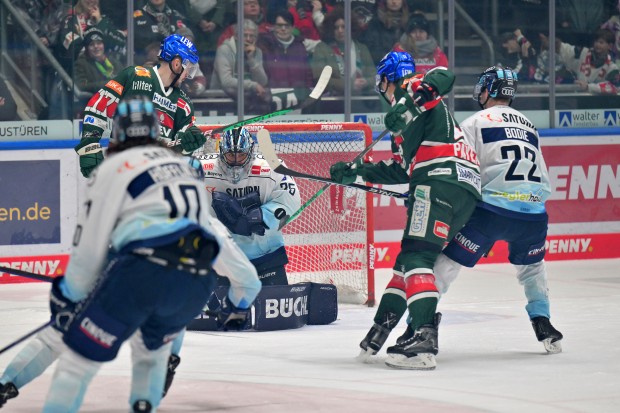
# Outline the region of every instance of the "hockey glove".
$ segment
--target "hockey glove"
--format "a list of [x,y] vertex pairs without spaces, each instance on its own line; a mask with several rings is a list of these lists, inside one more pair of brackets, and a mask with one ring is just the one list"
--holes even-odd
[[222,302],[217,318],[217,324],[218,330],[228,331],[230,330],[237,331],[244,330],[249,320],[249,314],[250,308],[244,309],[238,308],[233,305],[228,296],[225,296]]
[[[404,96],[387,113],[384,120],[386,128],[394,135],[397,136],[401,135],[403,130],[421,113],[417,105],[413,104],[407,105],[406,99]],[[415,111],[415,116],[411,113]]]
[[55,278],[52,283],[52,288],[50,292],[50,302],[51,318],[54,322],[53,326],[61,332],[66,332],[70,326],[76,315],[76,303],[65,297],[59,285],[64,281],[64,276],[60,276]]
[[206,141],[206,138],[202,132],[198,127],[194,126],[190,126],[186,131],[177,133],[176,140],[180,141],[180,145],[182,148],[184,154],[190,154],[204,145]]
[[416,105],[420,108],[421,112],[434,108],[441,101],[441,97],[433,86],[425,82],[421,82],[417,88],[413,95],[413,100]]
[[80,169],[83,176],[88,177],[92,172],[104,159],[99,137],[93,137],[86,137],[81,139],[74,149],[79,156]]
[[358,163],[342,162],[337,162],[330,167],[330,174],[331,178],[334,182],[342,184],[347,185],[354,183],[357,178],[358,174]]

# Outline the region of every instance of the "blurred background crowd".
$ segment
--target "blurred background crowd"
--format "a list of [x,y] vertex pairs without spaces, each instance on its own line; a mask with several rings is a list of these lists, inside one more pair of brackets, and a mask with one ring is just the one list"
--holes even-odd
[[[383,103],[375,92],[375,65],[390,50],[407,50],[415,59],[417,70],[423,73],[437,66],[449,66],[457,74],[455,110],[476,110],[475,103],[470,98],[473,79],[485,68],[497,63],[518,70],[521,96],[530,97],[529,108],[547,109],[550,89],[557,93],[557,107],[590,108],[617,107],[620,82],[620,0],[454,0],[455,19],[448,19],[448,0],[237,0],[163,0],[0,0],[1,41],[0,78],[0,121],[38,119],[79,119],[88,98],[127,65],[155,65],[161,39],[174,32],[193,40],[200,54],[200,74],[183,85],[200,115],[220,115],[236,113],[240,96],[243,114],[259,114],[286,107],[305,99],[325,65],[333,66],[332,79],[322,102],[311,110],[320,113],[343,113],[346,98],[351,99],[353,112],[381,112]],[[243,74],[238,73],[237,59],[243,59]],[[550,51],[551,35],[555,35],[555,47]],[[554,16],[549,16],[552,2],[555,6]]]

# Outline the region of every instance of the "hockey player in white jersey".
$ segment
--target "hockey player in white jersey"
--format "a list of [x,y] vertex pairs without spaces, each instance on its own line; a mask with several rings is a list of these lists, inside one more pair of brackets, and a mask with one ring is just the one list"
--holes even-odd
[[434,271],[437,278],[436,284],[440,293],[445,293],[458,274],[461,266],[473,267],[492,247],[496,240],[505,240],[509,247],[509,261],[515,266],[519,283],[523,285],[527,301],[526,310],[533,326],[537,339],[542,342],[549,353],[561,352],[562,334],[551,325],[546,271],[544,261],[548,219],[545,203],[551,192],[548,172],[541,150],[538,132],[530,120],[520,112],[510,107],[516,93],[518,80],[512,69],[493,66],[482,73],[474,89],[474,98],[482,109],[460,124],[470,145],[474,146],[480,162],[482,193],[482,199],[468,222],[445,248],[435,264]]
[[7,368],[0,382],[2,395],[11,387],[15,397],[19,388],[40,374],[59,356],[59,362],[42,412],[77,412],[89,383],[103,362],[114,359],[122,343],[131,337],[132,359],[132,383],[129,403],[133,412],[155,412],[160,402],[172,340],[203,307],[213,289],[215,277],[211,269],[230,279],[231,287],[224,301],[217,321],[223,326],[233,328],[246,319],[247,313],[261,286],[254,268],[235,244],[222,224],[210,215],[206,192],[201,179],[183,158],[158,143],[159,126],[152,102],[145,98],[120,102],[115,116],[108,156],[90,177],[84,206],[81,211],[73,241],[74,247],[66,274],[54,281],[50,297],[53,325],[42,332],[21,351]]
[[235,241],[257,269],[259,278],[263,285],[284,285],[288,283],[284,267],[288,262],[281,228],[289,216],[293,215],[301,206],[300,194],[293,178],[273,171],[260,153],[255,153],[253,140],[248,130],[242,127],[223,133],[220,142],[220,152],[199,156],[205,175],[205,183],[212,201],[211,205],[218,218],[230,231]]

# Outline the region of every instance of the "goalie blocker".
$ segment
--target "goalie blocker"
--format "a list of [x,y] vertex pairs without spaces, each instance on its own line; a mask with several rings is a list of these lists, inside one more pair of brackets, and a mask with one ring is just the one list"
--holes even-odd
[[[289,285],[263,286],[252,307],[252,316],[245,328],[246,330],[267,331],[281,330],[299,328],[305,325],[323,325],[332,323],[336,320],[338,312],[336,285],[306,282]],[[215,289],[208,301],[205,311],[194,319],[186,328],[190,331],[218,331],[216,320],[222,299],[227,295],[228,287],[222,286]]]

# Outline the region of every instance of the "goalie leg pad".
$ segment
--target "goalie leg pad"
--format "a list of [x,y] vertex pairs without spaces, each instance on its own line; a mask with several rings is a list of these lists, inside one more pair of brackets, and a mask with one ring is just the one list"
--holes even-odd
[[337,318],[338,314],[337,293],[336,285],[330,284],[311,283],[310,295],[308,301],[309,310],[308,319],[308,325],[323,325],[333,323]]
[[308,318],[308,298],[311,286],[310,283],[302,283],[286,286],[263,286],[254,303],[255,311],[255,323],[254,328],[258,331],[269,331],[299,328],[307,324]]

